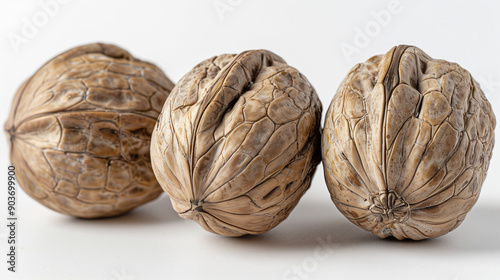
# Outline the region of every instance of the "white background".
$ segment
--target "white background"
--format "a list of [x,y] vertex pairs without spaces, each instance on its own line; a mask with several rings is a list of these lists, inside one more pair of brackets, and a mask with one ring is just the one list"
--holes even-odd
[[[364,61],[372,55],[386,53],[393,45],[410,44],[420,47],[431,56],[457,62],[469,71],[480,82],[496,113],[500,117],[500,22],[498,1],[402,1],[392,9],[387,8],[389,1],[246,1],[242,0],[176,1],[138,1],[66,0],[46,11],[41,4],[49,1],[3,0],[0,5],[0,121],[5,123],[13,95],[21,83],[45,62],[61,52],[78,45],[97,41],[116,44],[128,50],[135,56],[156,63],[175,82],[200,61],[215,55],[260,48],[272,50],[306,75],[319,94],[325,111],[340,82],[355,63]],[[240,238],[226,238],[206,232],[194,222],[178,218],[166,195],[126,215],[114,219],[88,220],[74,219],[46,209],[20,191],[18,195],[18,273],[7,272],[6,253],[6,188],[0,188],[0,279],[7,279],[264,279],[419,279],[500,279],[500,163],[500,144],[497,144],[487,177],[479,200],[462,225],[455,231],[442,237],[421,242],[381,240],[351,224],[336,209],[327,192],[320,165],[311,187],[287,220],[268,233]],[[1,169],[0,185],[6,186],[9,161],[5,137],[0,137]],[[341,50],[349,45],[355,53],[349,54]],[[390,13],[390,18],[378,19],[383,13]],[[321,246],[328,242],[330,250]]]

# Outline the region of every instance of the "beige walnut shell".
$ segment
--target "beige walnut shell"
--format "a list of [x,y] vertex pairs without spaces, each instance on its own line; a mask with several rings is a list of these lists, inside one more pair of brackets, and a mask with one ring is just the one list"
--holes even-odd
[[463,220],[478,198],[489,164],[494,143],[495,116],[479,85],[468,72],[455,63],[433,59],[415,46],[397,46],[386,54],[372,57],[367,62],[356,65],[343,81],[333,99],[326,116],[322,140],[322,153],[325,177],[332,199],[338,208],[350,221],[382,238],[393,236],[398,239],[410,238],[416,240],[441,236],[455,229]]
[[149,150],[152,130],[166,98],[173,87],[172,82],[154,65],[135,59],[126,51],[116,46],[103,44],[91,44],[74,48],[57,56],[44,65],[20,87],[14,99],[10,116],[5,126],[10,142],[11,163],[15,166],[17,179],[26,193],[42,204],[61,213],[84,218],[106,217],[120,214],[130,210],[159,196],[162,190],[155,178],[151,167]]
[[153,168],[158,180],[171,199],[174,208],[181,217],[195,220],[207,231],[227,236],[264,233],[274,227],[286,218],[310,185],[313,173],[320,160],[320,131],[321,103],[313,88],[304,76],[295,69],[286,64],[284,60],[271,52],[263,50],[254,50],[235,55],[221,55],[203,61],[182,78],[173,90],[165,104],[153,133],[151,149]]

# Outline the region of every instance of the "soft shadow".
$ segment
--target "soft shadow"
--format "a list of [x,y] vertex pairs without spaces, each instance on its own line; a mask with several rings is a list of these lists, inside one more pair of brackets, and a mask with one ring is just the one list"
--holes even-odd
[[153,201],[138,207],[129,212],[125,213],[121,215],[107,218],[90,219],[86,219],[64,216],[65,220],[64,222],[78,224],[84,224],[101,225],[110,226],[108,225],[118,226],[122,225],[124,226],[149,224],[166,223],[180,220],[180,218],[172,207],[170,199],[166,194],[163,194]]
[[[448,249],[453,249],[457,251],[470,252],[500,252],[500,206],[488,204],[485,205],[479,204],[474,206],[460,226],[449,234],[450,241],[447,245]],[[449,235],[446,235],[438,239],[445,239]]]
[[218,242],[228,243],[238,247],[259,249],[263,248],[281,250],[309,250],[325,244],[336,247],[365,247],[369,244],[395,250],[409,250],[431,252],[441,252],[446,251],[451,253],[492,252],[500,252],[500,206],[482,205],[476,205],[468,215],[463,223],[456,229],[450,233],[438,238],[417,241],[411,240],[398,240],[394,238],[381,239],[369,232],[357,227],[340,214],[334,205],[312,203],[306,201],[298,205],[289,218],[272,230],[266,233],[258,235],[249,235],[233,238],[217,236],[211,236]]
[[476,205],[468,214],[465,219],[459,227],[453,231],[440,237],[429,239],[416,241],[407,239],[405,240],[398,240],[394,238],[388,238],[380,241],[386,242],[388,248],[405,250],[409,249],[417,251],[424,251],[431,254],[435,253],[439,255],[445,252],[449,254],[465,254],[491,252],[500,252],[500,239],[497,237],[500,236],[500,206],[486,205]]
[[378,238],[352,224],[344,217],[339,212],[331,202],[321,203],[312,203],[308,201],[301,201],[297,207],[285,221],[270,231],[266,233],[258,235],[250,235],[234,238],[225,238],[231,243],[237,246],[257,248],[273,248],[279,250],[307,250],[328,244],[328,246],[353,245],[360,245],[380,240]]

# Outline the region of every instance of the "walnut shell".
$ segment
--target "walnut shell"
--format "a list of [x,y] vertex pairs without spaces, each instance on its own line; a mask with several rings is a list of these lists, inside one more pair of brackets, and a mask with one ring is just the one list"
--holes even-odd
[[367,62],[356,65],[343,81],[333,99],[326,116],[322,140],[322,154],[325,178],[332,198],[337,207],[350,221],[382,238],[393,236],[398,239],[410,238],[416,240],[441,236],[456,228],[463,220],[478,198],[481,186],[486,175],[494,143],[495,116],[479,85],[468,72],[455,63],[433,59],[415,46],[397,46],[386,54],[372,57]]
[[271,52],[263,50],[254,50],[235,55],[221,55],[203,61],[182,78],[173,90],[165,104],[153,133],[151,149],[153,169],[163,189],[169,194],[174,208],[181,217],[195,220],[207,231],[227,236],[264,233],[274,227],[286,218],[310,185],[313,173],[320,160],[320,129],[321,103],[313,88],[303,75],[285,63],[283,59]]
[[159,196],[162,191],[151,169],[149,148],[152,130],[166,98],[173,87],[172,82],[154,65],[135,59],[126,51],[116,46],[103,44],[91,44],[74,48],[54,58],[44,65],[20,87],[14,99],[10,116],[5,126],[10,142],[11,163],[16,167],[18,181],[26,193],[42,204],[61,213],[84,218],[93,218],[117,215],[130,210]]

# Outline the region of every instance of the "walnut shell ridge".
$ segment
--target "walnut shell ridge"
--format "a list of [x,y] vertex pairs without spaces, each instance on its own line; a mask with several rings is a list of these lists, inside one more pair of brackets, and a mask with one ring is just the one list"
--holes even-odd
[[310,185],[313,173],[320,160],[320,131],[321,103],[314,89],[304,76],[274,53],[264,50],[253,50],[234,55],[221,55],[203,61],[182,78],[173,90],[166,102],[153,133],[151,149],[153,169],[158,180],[171,199],[174,208],[181,217],[195,220],[207,231],[227,236],[264,233],[274,227],[286,218]]
[[10,159],[16,170],[16,175],[20,185],[28,195],[49,208],[62,213],[83,218],[107,217],[124,213],[159,196],[162,192],[151,168],[149,151],[152,131],[163,104],[174,85],[157,66],[136,59],[126,51],[116,46],[96,43],[77,47],[58,55],[44,65],[20,87],[14,98],[10,115],[5,127],[10,143]]
[[494,140],[495,117],[491,106],[477,83],[468,72],[455,63],[433,59],[415,46],[399,46],[391,49],[387,54],[375,56],[353,68],[341,84],[331,103],[326,116],[322,139],[322,153],[325,179],[333,201],[337,207],[350,221],[382,238],[393,236],[398,239],[410,238],[416,240],[437,237],[447,233],[458,227],[478,198],[491,159]]

